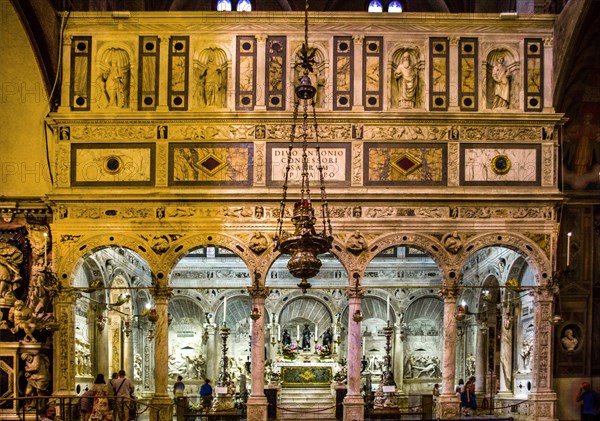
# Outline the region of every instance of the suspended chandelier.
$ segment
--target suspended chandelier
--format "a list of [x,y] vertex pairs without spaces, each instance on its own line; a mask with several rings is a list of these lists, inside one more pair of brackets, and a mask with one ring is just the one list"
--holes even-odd
[[[275,250],[291,256],[287,266],[292,276],[302,280],[297,285],[305,292],[312,285],[306,280],[318,275],[322,263],[317,255],[330,251],[333,241],[331,222],[324,181],[323,166],[321,160],[315,98],[317,88],[312,85],[309,73],[314,71],[316,48],[309,48],[308,39],[308,0],[305,1],[304,43],[297,56],[296,68],[300,69],[302,74],[299,85],[295,89],[295,98],[289,146],[283,186],[283,192],[277,224],[277,231],[274,238]],[[302,146],[299,200],[294,201],[292,221],[295,231],[291,233],[283,230],[283,221],[286,215],[286,205],[288,201],[288,187],[293,159],[293,148],[299,140]],[[319,233],[315,226],[317,219],[311,196],[309,157],[312,153],[308,148],[309,128],[309,106],[314,134],[314,144],[311,148],[315,153],[320,191],[320,221],[323,229]],[[302,120],[298,130],[298,118],[300,106],[302,106]]]

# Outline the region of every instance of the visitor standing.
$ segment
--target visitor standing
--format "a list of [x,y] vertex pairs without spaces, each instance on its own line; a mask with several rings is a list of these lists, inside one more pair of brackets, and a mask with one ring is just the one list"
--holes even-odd
[[210,408],[212,403],[212,386],[210,385],[210,381],[209,379],[205,379],[205,383],[201,386],[199,392],[202,402],[202,404],[203,408]]
[[179,375],[177,377],[177,382],[174,383],[173,390],[173,394],[175,398],[184,396],[185,389],[185,385],[182,380],[183,380],[183,376]]
[[106,417],[109,412],[108,397],[108,388],[103,374],[98,374],[95,379],[91,390],[94,397],[93,406],[90,417],[91,420],[94,421],[106,420]]
[[93,401],[94,399],[93,392],[86,387],[86,388],[79,401],[79,408],[82,421],[87,421],[90,417],[93,406]]
[[131,396],[134,391],[134,387],[131,381],[126,378],[126,374],[125,370],[120,370],[118,379],[113,382],[117,404],[118,419],[121,421],[129,421],[130,417],[130,409],[132,406],[131,400]]
[[577,402],[582,402],[581,414],[581,421],[592,421],[596,419],[596,402],[595,395],[591,388],[590,384],[587,382],[582,382],[577,398]]

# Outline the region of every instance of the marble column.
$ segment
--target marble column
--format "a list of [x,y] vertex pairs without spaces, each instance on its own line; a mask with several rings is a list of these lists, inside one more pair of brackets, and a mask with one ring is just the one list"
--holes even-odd
[[446,419],[457,419],[459,416],[459,400],[456,396],[455,391],[456,350],[457,340],[457,325],[456,320],[458,288],[454,281],[451,281],[441,288],[440,293],[444,300],[443,329],[442,379],[442,388],[439,403],[440,417]]
[[54,309],[55,319],[60,321],[58,328],[53,335],[53,351],[52,380],[53,396],[70,395],[75,388],[74,379],[75,381],[75,307],[76,299],[74,295],[66,292],[58,294],[54,301]]
[[403,342],[404,335],[402,323],[397,323],[395,331],[394,354],[393,364],[397,389],[397,393],[403,393],[404,365],[404,340]]
[[[513,390],[512,386],[513,374],[513,323],[512,306],[509,304],[504,306],[504,312],[502,316],[501,341],[500,350],[500,389],[498,394],[498,398],[508,398],[513,397]],[[511,294],[507,291],[507,296],[506,300],[510,300]]]
[[[364,295],[364,288],[358,287],[358,280],[356,287],[349,287],[346,292],[349,302],[348,336],[347,351],[347,394],[343,402],[344,409],[343,414],[343,421],[359,421],[364,419],[364,400],[361,394],[360,373],[361,375],[362,335],[361,321],[363,317],[361,309],[361,302]],[[354,277],[357,278],[357,273]]]
[[256,36],[257,43],[256,80],[256,93],[255,106],[254,110],[257,111],[266,110],[266,90],[267,92],[266,83],[266,43],[268,38],[266,34],[261,34]]
[[154,351],[154,373],[155,391],[150,403],[158,410],[150,410],[150,421],[172,421],[173,417],[172,412],[173,408],[173,404],[168,392],[168,358],[169,354],[168,343],[168,300],[172,293],[171,288],[159,285],[150,291],[154,298],[157,317],[155,324]]
[[486,393],[487,365],[488,358],[487,357],[487,325],[478,329],[477,338],[477,342],[475,347],[476,351],[475,369],[476,383],[476,396],[482,396]]
[[534,299],[534,320],[535,332],[531,354],[532,356],[532,389],[529,395],[529,417],[538,421],[554,421],[556,418],[556,393],[552,390],[553,377],[552,379],[553,341],[554,326],[550,322],[553,315],[554,307],[554,295],[550,288],[543,287],[539,287],[532,292]]
[[206,374],[207,378],[214,382],[218,377],[220,354],[219,346],[220,338],[218,338],[218,331],[215,325],[211,324],[206,324],[205,329],[207,333],[206,340],[205,349],[207,365]]
[[354,59],[353,94],[353,111],[364,111],[363,96],[363,53],[364,35],[353,35],[354,48],[353,61]]
[[[134,328],[133,323],[134,322],[130,321],[129,333],[124,335],[123,341],[124,345],[123,350],[123,362],[122,367],[126,372],[128,377],[135,383],[134,378],[134,361],[133,352]],[[135,384],[139,389],[140,385]]]
[[265,300],[271,291],[260,284],[260,274],[254,273],[255,281],[254,286],[247,288],[252,301],[251,307],[252,329],[251,352],[251,393],[247,403],[247,416],[248,420],[257,421],[267,421],[267,409],[268,403],[264,391],[265,386],[264,382],[265,362],[264,358],[265,336]]

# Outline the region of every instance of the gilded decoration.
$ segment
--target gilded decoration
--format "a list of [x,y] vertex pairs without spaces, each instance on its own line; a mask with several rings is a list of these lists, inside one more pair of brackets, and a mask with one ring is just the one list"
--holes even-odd
[[421,147],[416,146],[397,146],[383,147],[379,145],[365,144],[368,166],[365,183],[367,185],[385,185],[397,182],[430,183],[443,183],[445,176],[446,147],[442,145],[429,145]]
[[232,185],[244,186],[252,183],[253,166],[252,168],[253,144],[237,144],[233,145],[217,144],[205,144],[171,143],[169,147],[170,168],[169,181],[170,185],[190,185],[199,184]]

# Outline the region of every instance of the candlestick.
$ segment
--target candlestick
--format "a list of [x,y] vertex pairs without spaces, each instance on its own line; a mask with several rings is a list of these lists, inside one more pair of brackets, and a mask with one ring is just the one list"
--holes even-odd
[[568,232],[567,251],[567,268],[570,264],[570,247],[572,232]]
[[227,297],[224,297],[223,314],[223,325],[226,326],[227,308]]
[[386,319],[389,325],[390,319],[390,298],[388,295],[387,300],[387,304],[386,308],[387,312],[387,319]]
[[46,268],[47,264],[47,239],[48,235],[45,231],[43,234],[44,238],[44,266],[42,267]]
[[318,338],[318,327],[319,326],[315,325],[315,343],[317,342]]

